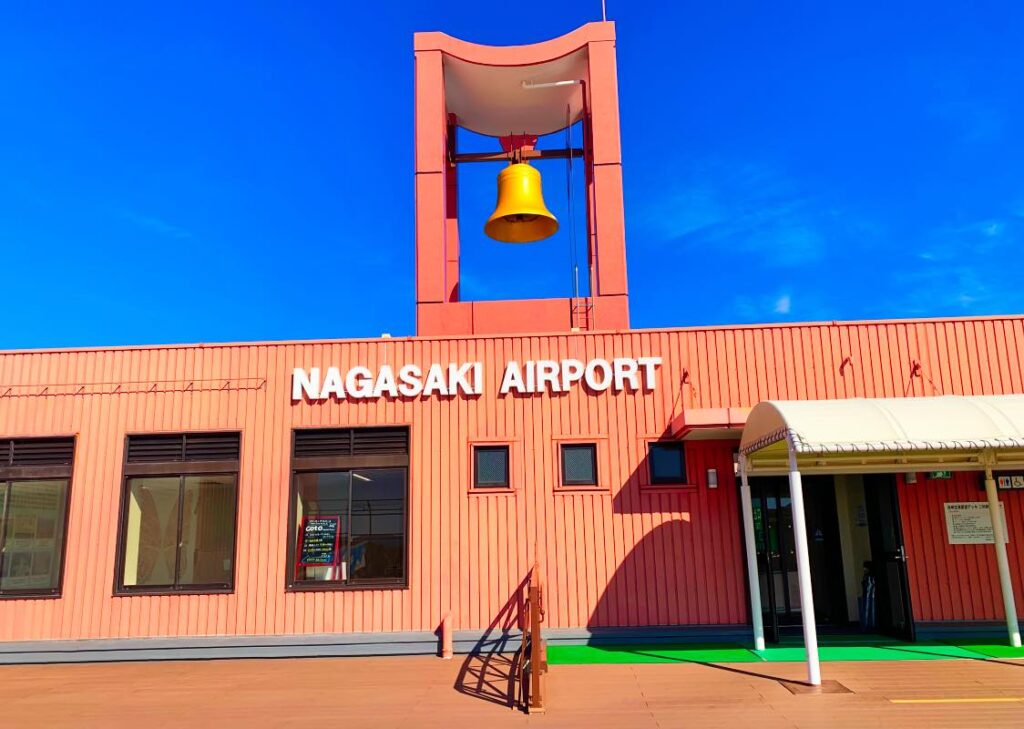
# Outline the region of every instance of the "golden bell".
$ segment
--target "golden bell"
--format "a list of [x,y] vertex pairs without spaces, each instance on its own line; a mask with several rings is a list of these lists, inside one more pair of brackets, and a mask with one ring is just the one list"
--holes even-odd
[[484,226],[484,231],[487,236],[498,241],[510,243],[527,243],[542,240],[556,233],[559,227],[558,221],[547,208],[542,197],[541,176],[536,169],[525,163],[513,163],[502,170],[498,177],[498,191],[496,208]]

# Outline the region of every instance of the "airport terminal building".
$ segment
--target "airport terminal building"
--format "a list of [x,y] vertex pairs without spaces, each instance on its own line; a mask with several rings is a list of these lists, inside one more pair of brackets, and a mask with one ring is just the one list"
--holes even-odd
[[[461,648],[515,628],[515,600],[535,563],[546,585],[546,628],[551,640],[654,639],[763,635],[769,641],[810,621],[819,630],[867,629],[904,638],[967,626],[1013,631],[1024,588],[1024,320],[1022,316],[639,330],[629,327],[613,23],[595,23],[543,44],[504,48],[476,46],[434,32],[416,35],[416,337],[0,352],[0,662],[231,655],[322,655],[436,652],[443,624]],[[583,148],[562,151],[583,161],[586,177],[590,295],[560,299],[470,302],[459,299],[457,168],[481,160],[454,147],[456,125],[503,139],[500,158],[522,166],[542,155],[524,135],[501,136],[495,114],[520,114],[512,128],[547,134],[571,121],[584,127]],[[536,211],[505,215],[510,224],[535,224]],[[1002,524],[989,518],[995,502],[1006,516]]]

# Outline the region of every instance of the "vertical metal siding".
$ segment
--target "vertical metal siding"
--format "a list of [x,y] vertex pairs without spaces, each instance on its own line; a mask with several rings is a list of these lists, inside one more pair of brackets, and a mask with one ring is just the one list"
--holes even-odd
[[[908,484],[900,477],[899,493],[908,563],[914,618],[919,621],[1002,620],[1004,615],[993,548],[989,545],[949,545],[946,530],[944,504],[948,502],[986,501],[981,473],[955,473],[950,480],[928,480],[921,473],[916,484]],[[1018,492],[1000,492],[1010,538],[1008,549],[1011,575],[1018,606],[1024,601],[1024,553],[1019,546],[1024,535],[1024,495]]]
[[[645,492],[640,488],[645,438],[659,436],[683,408],[748,407],[763,399],[1024,392],[1021,358],[1024,319],[1002,319],[773,326],[539,336],[195,346],[61,352],[0,353],[0,436],[71,434],[78,435],[62,599],[0,600],[0,640],[137,636],[267,634],[434,629],[449,610],[458,629],[492,625],[535,559],[540,559],[549,588],[549,625],[735,624],[748,619],[730,443],[691,441],[687,459],[699,487],[683,492]],[[411,425],[409,589],[285,593],[290,431],[296,427],[386,424]],[[125,433],[234,428],[242,433],[235,592],[230,595],[112,597],[123,444]],[[476,398],[291,403],[291,368],[467,361],[485,362],[486,392]],[[555,396],[498,397],[498,384],[506,360],[646,356],[664,358],[655,392],[589,395],[582,388]],[[941,550],[941,510],[923,500],[941,497],[921,487],[901,490],[908,525],[916,603],[921,616],[995,616],[999,602],[983,590],[945,595],[951,573],[921,554],[959,560],[966,552]],[[600,476],[607,493],[558,492],[557,437],[598,436]],[[515,492],[508,495],[470,495],[470,441],[498,438],[510,441]],[[955,566],[992,577],[988,558],[980,551],[971,563]],[[704,488],[704,473],[718,468],[720,488]],[[1024,516],[1013,510],[1011,531],[1024,535]],[[920,376],[911,377],[914,361],[921,362]]]

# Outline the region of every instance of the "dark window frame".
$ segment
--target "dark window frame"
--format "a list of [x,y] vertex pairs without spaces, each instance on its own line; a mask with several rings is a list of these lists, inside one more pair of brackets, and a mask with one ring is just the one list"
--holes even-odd
[[[7,461],[0,460],[0,488],[9,489],[12,484],[20,481],[53,480],[62,479],[66,481],[64,496],[64,511],[61,525],[62,533],[57,584],[55,588],[0,591],[0,600],[21,599],[60,599],[62,595],[66,563],[68,536],[70,517],[74,462],[77,451],[77,435],[56,435],[36,437],[8,437],[0,438],[0,458],[3,458],[3,447],[7,446]],[[11,461],[15,442],[42,441],[49,440],[71,440],[71,455],[68,463],[25,466],[12,466]],[[7,521],[6,517],[9,506],[9,490],[4,501],[4,509],[0,516],[0,549],[3,548],[6,537]],[[4,556],[0,553],[0,564]]]
[[[410,467],[412,435],[411,425],[398,423],[381,426],[353,426],[298,428],[292,430],[290,444],[290,469],[288,493],[289,500],[286,551],[285,592],[338,592],[387,589],[392,590],[409,589],[411,508]],[[296,475],[310,473],[369,470],[383,468],[401,468],[404,472],[404,511],[402,549],[403,555],[403,577],[399,579],[390,578],[364,579],[354,582],[299,580],[294,577],[300,535],[296,526]],[[335,430],[368,430],[373,428],[403,428],[406,432],[406,452],[402,454],[296,456],[296,434],[305,432]]]
[[[118,597],[143,596],[230,594],[234,593],[237,576],[238,534],[241,470],[241,432],[236,430],[223,431],[191,431],[159,434],[149,433],[126,434],[124,441],[120,500],[118,523],[113,595]],[[141,477],[179,477],[179,506],[177,536],[178,544],[176,557],[175,580],[178,580],[183,515],[180,506],[186,477],[197,476],[227,476],[235,476],[234,495],[234,514],[231,579],[229,584],[154,586],[127,586],[123,584],[125,564],[129,491],[131,479]],[[237,435],[239,440],[239,459],[200,461],[177,460],[134,462],[129,462],[129,451],[131,438],[139,436],[150,437],[156,435],[180,436]]]
[[[600,482],[598,470],[597,443],[589,441],[566,441],[558,444],[560,479],[560,485],[567,489],[598,489]],[[593,479],[588,481],[568,478],[566,472],[566,466],[565,453],[567,449],[590,448]]]
[[[680,440],[648,440],[646,454],[648,485],[655,488],[676,487],[691,487],[689,476],[689,465],[686,452],[685,442]],[[667,477],[657,477],[654,472],[654,465],[651,451],[656,448],[667,448],[678,451],[681,462],[681,478]]]
[[[472,491],[480,493],[506,493],[513,490],[512,479],[512,451],[511,444],[502,442],[488,442],[484,443],[471,443]],[[483,484],[479,483],[478,454],[482,451],[505,451],[504,483],[489,483]]]

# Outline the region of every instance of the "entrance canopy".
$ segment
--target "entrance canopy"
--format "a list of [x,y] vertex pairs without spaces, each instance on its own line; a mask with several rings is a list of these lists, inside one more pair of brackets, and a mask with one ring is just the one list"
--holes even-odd
[[1010,645],[1020,647],[1021,641],[1002,520],[993,517],[1001,507],[992,470],[1001,467],[1024,467],[1024,395],[1002,396],[944,396],[940,397],[811,401],[762,401],[751,410],[742,433],[740,450],[741,502],[755,647],[763,650],[764,639],[754,537],[754,524],[748,476],[760,474],[788,472],[801,609],[808,670],[808,682],[814,686],[821,682],[802,488],[802,473],[911,472],[933,470],[977,470],[985,472],[985,489]]
[[746,456],[749,475],[787,473],[790,444],[800,470],[805,473],[880,472],[911,472],[933,470],[982,470],[986,467],[1024,468],[1024,395],[953,396],[877,399],[856,399],[813,401],[762,401],[751,410],[743,430],[740,452]]

